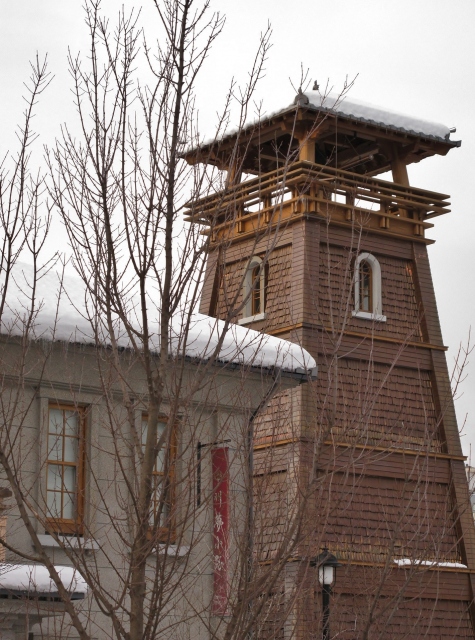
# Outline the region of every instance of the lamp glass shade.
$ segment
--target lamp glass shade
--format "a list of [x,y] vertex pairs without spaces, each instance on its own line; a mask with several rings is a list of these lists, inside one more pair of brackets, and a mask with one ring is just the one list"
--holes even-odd
[[319,581],[322,586],[325,585],[329,586],[333,585],[335,578],[335,567],[330,565],[323,565],[319,567]]

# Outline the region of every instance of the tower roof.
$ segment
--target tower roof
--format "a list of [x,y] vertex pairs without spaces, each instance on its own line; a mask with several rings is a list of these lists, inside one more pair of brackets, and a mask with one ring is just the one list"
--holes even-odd
[[450,128],[442,124],[429,121],[403,114],[350,97],[332,93],[326,95],[317,90],[313,90],[298,94],[294,102],[304,106],[308,109],[328,113],[336,114],[343,118],[371,124],[418,136],[430,138],[441,141],[450,141]]
[[406,165],[436,154],[445,155],[451,148],[460,146],[462,142],[449,139],[454,130],[445,125],[406,115],[343,95],[312,90],[298,93],[292,104],[258,119],[247,123],[240,129],[228,130],[223,136],[214,138],[186,151],[183,156],[189,163],[206,162],[227,169],[237,155],[242,171],[258,174],[274,170],[295,153],[303,140],[310,137],[316,141],[316,163],[332,166],[371,176],[376,175],[388,170],[395,153],[404,159]]

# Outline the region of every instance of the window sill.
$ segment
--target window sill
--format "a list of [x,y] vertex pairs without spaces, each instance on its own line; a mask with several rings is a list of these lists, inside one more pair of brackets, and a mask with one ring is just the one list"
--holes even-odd
[[172,544],[168,545],[164,544],[160,544],[152,551],[153,555],[164,555],[176,557],[182,557],[188,554],[190,550],[190,547],[186,545],[174,545]]
[[67,536],[59,534],[56,536],[60,542],[59,542],[52,536],[48,534],[42,534],[37,536],[42,547],[57,548],[75,548],[73,549],[81,548],[87,550],[95,550],[99,549],[99,545],[95,540],[87,539],[86,540],[82,537],[72,536]]
[[383,315],[371,313],[363,311],[352,311],[352,316],[355,317],[362,319],[372,320],[380,322],[386,322],[387,318]]
[[238,324],[241,325],[250,324],[250,323],[259,321],[264,320],[267,318],[267,313],[263,312],[263,313],[258,314],[244,318],[238,320]]

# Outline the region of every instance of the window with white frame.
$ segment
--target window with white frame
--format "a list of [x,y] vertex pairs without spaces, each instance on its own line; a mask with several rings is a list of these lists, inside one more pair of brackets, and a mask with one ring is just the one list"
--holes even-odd
[[382,312],[382,298],[381,269],[378,261],[372,254],[365,252],[361,252],[356,259],[354,270],[354,292],[355,308],[351,315],[360,318],[385,322],[386,318]]
[[243,293],[245,302],[244,311],[244,317],[239,322],[239,324],[245,324],[256,321],[262,320],[266,318],[265,307],[266,302],[265,298],[266,290],[266,266],[260,257],[254,255],[247,265],[244,281],[244,286]]

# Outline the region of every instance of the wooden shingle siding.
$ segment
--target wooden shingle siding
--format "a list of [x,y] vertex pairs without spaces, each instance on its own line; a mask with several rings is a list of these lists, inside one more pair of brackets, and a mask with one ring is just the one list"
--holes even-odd
[[257,477],[272,473],[287,472],[292,465],[292,452],[293,448],[297,449],[299,445],[296,441],[294,447],[285,446],[267,446],[264,448],[256,448],[254,452],[254,458],[253,475]]
[[415,481],[357,475],[350,471],[345,474],[324,474],[316,497],[319,529],[323,529],[319,536],[341,559],[359,561],[385,563],[389,553],[397,558],[415,558],[440,562],[461,562],[455,525],[454,507],[446,486],[430,481]]
[[274,558],[287,530],[292,511],[295,506],[295,502],[292,498],[292,491],[286,471],[279,471],[256,476],[254,480],[254,501],[259,507],[255,514],[255,523],[254,550],[256,558],[259,562],[266,561]]
[[[372,640],[404,640],[408,638],[415,640],[428,637],[434,640],[462,638],[472,638],[468,608],[469,590],[467,576],[448,572],[420,569],[403,570],[380,567],[345,565],[338,569],[338,580],[333,590],[330,614],[330,626],[333,637],[356,640],[365,638],[365,631],[369,632],[367,637]],[[309,567],[304,578],[304,587],[299,605],[299,618],[301,622],[298,638],[321,638],[322,596],[316,577]],[[380,597],[375,599],[375,592],[380,592]],[[356,584],[358,588],[358,595],[354,595]]]
[[339,342],[339,355],[346,358],[360,361],[362,365],[371,362],[385,364],[389,366],[395,364],[404,368],[432,370],[432,358],[430,349],[406,344],[402,339],[401,343],[378,340],[378,336],[370,333],[355,336],[346,334],[342,335],[338,332],[333,333],[316,328],[306,329],[303,344],[316,358],[321,354],[319,360],[324,360],[335,351],[335,342]]
[[[442,418],[440,429],[446,439],[448,452],[458,456],[462,453],[446,360],[442,352],[432,351],[432,363],[434,394],[436,406]],[[442,344],[442,336],[426,247],[414,244],[412,248],[418,294],[422,303],[424,322],[424,329],[427,335],[427,339],[435,344]],[[464,560],[472,571],[475,571],[475,530],[471,510],[467,508],[469,499],[464,464],[459,461],[451,461],[452,483],[453,498],[458,506],[459,515],[458,526]],[[471,575],[471,600],[475,595],[475,577]],[[475,606],[472,601],[471,609],[472,620],[475,629]]]
[[[230,311],[242,304],[243,296],[242,289],[247,261],[241,261],[235,263],[229,264],[225,266],[220,280],[216,306],[216,314],[218,318],[225,319]],[[242,316],[242,312],[235,320]]]
[[[321,227],[321,242],[331,246],[339,246],[352,251],[367,251],[376,255],[382,255],[391,256],[398,259],[412,260],[413,254],[412,247],[413,243],[406,240],[378,235],[372,233],[355,227],[354,229],[335,226],[327,226],[323,224]],[[425,250],[425,245],[415,244],[416,248],[420,246]]]
[[257,619],[254,629],[254,636],[259,640],[285,640],[285,627],[286,613],[288,609],[288,602],[286,602],[285,593],[283,587],[275,589],[270,593],[263,594],[261,597],[265,602],[260,614]]
[[441,431],[443,431],[447,444],[447,448],[449,452],[455,455],[462,455],[462,449],[458,429],[451,387],[447,367],[446,360],[443,353],[432,351],[432,375],[433,385],[436,391],[435,397],[436,397],[437,408],[442,418],[441,423]]
[[426,481],[449,485],[450,481],[450,460],[431,456],[422,451],[417,455],[413,455],[385,450],[375,450],[326,444],[319,454],[317,464],[319,469],[328,472],[343,472],[350,468],[355,473],[378,477],[384,477],[415,481],[422,478]]
[[[267,332],[271,332],[273,328],[291,323],[291,262],[291,244],[274,250],[269,256],[268,265],[268,283],[265,296],[266,300],[265,307],[267,319],[251,325],[253,329],[263,329]],[[225,317],[234,300],[236,300],[235,306],[242,304],[243,300],[242,288],[245,271],[249,259],[226,264],[217,300],[217,316],[221,318]],[[243,310],[237,315],[236,320],[244,317]]]
[[[372,333],[411,341],[420,341],[422,337],[420,327],[420,316],[413,279],[413,269],[412,262],[378,254],[374,254],[381,266],[382,289],[382,310],[387,319],[386,322],[374,322],[353,317],[351,313],[354,309],[354,294],[352,285],[354,274],[353,265],[357,252],[351,252],[341,247],[322,244],[320,248],[320,284],[319,303],[314,316],[315,321],[327,327],[335,326],[341,329],[343,321],[349,330]],[[361,250],[367,250],[365,245]],[[333,319],[330,315],[333,310]]]
[[[256,522],[256,556],[267,563],[274,558],[301,496],[306,505],[302,526],[304,535],[295,558],[286,564],[288,585],[296,585],[298,595],[293,614],[279,612],[256,632],[257,638],[290,637],[294,622],[301,640],[321,638],[321,594],[315,570],[310,571],[308,561],[326,545],[342,562],[332,600],[331,637],[347,640],[443,640],[474,638],[475,622],[475,529],[470,507],[463,459],[428,257],[426,240],[418,229],[421,211],[391,207],[388,228],[381,224],[381,211],[353,214],[350,207],[310,202],[311,185],[305,185],[301,199],[290,207],[285,225],[251,230],[252,224],[228,243],[224,256],[226,285],[231,293],[239,292],[246,263],[254,255],[262,256],[270,249],[266,320],[250,326],[302,345],[318,360],[318,380],[275,398],[254,422],[254,492],[259,509]],[[354,260],[361,251],[373,254],[380,264],[383,322],[354,317]],[[436,561],[462,562],[470,568],[408,569],[394,567],[394,557]],[[226,310],[221,295],[217,311],[221,318]],[[202,300],[212,298],[208,282]],[[364,190],[364,175],[357,179]]]
[[[337,374],[333,370],[329,373],[327,367],[321,366],[318,381],[318,403],[319,411],[317,418],[319,428],[325,431],[330,423],[332,437],[338,442],[358,443],[374,446],[398,447],[404,449],[422,449],[426,451],[442,451],[443,445],[439,437],[438,422],[433,400],[431,380],[428,372],[395,367],[391,368],[377,363],[369,364],[347,359],[340,359]],[[330,395],[336,383],[338,398],[338,411],[333,417]],[[332,378],[337,375],[337,382]]]
[[414,276],[418,294],[422,306],[423,316],[423,323],[428,341],[434,344],[443,344],[435,296],[430,269],[429,260],[426,247],[416,244],[412,246],[414,270]]
[[372,611],[372,601],[361,597],[343,597],[335,600],[332,610],[331,630],[340,640],[363,640],[365,628],[371,611],[373,620],[369,625],[368,640],[384,639],[385,640],[419,640],[423,638],[430,640],[438,640],[471,639],[473,636],[466,603],[460,601],[432,600],[421,598],[392,600],[382,597]]
[[256,446],[263,444],[276,444],[283,440],[293,439],[300,436],[301,432],[301,420],[300,416],[301,402],[301,394],[300,389],[295,389],[276,394],[270,401],[267,407],[259,414],[254,422],[254,442]]
[[[406,570],[344,565],[338,569],[338,580],[333,590],[330,613],[330,628],[333,637],[349,640],[363,640],[367,631],[369,639],[418,640],[428,637],[434,640],[448,640],[472,638],[468,607],[469,589],[467,576],[449,572],[425,570]],[[299,600],[299,628],[297,637],[302,640],[315,637],[319,639],[321,632],[322,596],[312,569],[308,569],[303,581],[301,596]],[[355,585],[361,585],[360,594],[354,595]],[[374,598],[377,592],[380,598]],[[298,571],[295,566],[294,573]]]
[[314,322],[325,327],[331,327],[333,321],[338,329],[342,328],[342,322],[347,322],[351,316],[351,312],[354,307],[353,302],[353,294],[351,284],[353,280],[352,265],[352,256],[350,252],[340,247],[329,247],[323,242],[320,247],[319,275],[318,282],[319,288],[318,301],[313,311]]
[[217,268],[218,252],[213,252],[208,255],[204,282],[201,294],[200,307],[200,313],[207,315],[213,315],[216,311],[212,303],[213,291],[217,274]]
[[396,603],[405,598],[421,598],[427,600],[454,600],[467,603],[469,599],[469,592],[468,575],[458,573],[440,568],[415,567],[407,568],[397,568],[392,565],[387,566],[354,565],[344,564],[339,571],[335,597],[344,598],[353,593],[354,584],[359,582],[363,586],[361,591],[370,603],[373,595],[382,584],[381,592],[382,596],[396,598]]
[[231,264],[237,262],[249,260],[254,255],[269,255],[273,252],[285,246],[291,246],[294,238],[292,227],[282,227],[273,234],[266,234],[260,238],[251,238],[235,243],[226,245],[222,245],[210,252],[210,255],[220,252],[222,262],[225,264]]
[[273,328],[292,323],[292,315],[291,311],[292,305],[292,286],[291,282],[292,262],[292,249],[291,244],[277,249],[272,252],[269,258],[268,269],[268,282],[266,292],[266,303],[265,310],[268,318],[264,321],[265,331],[272,331]]

